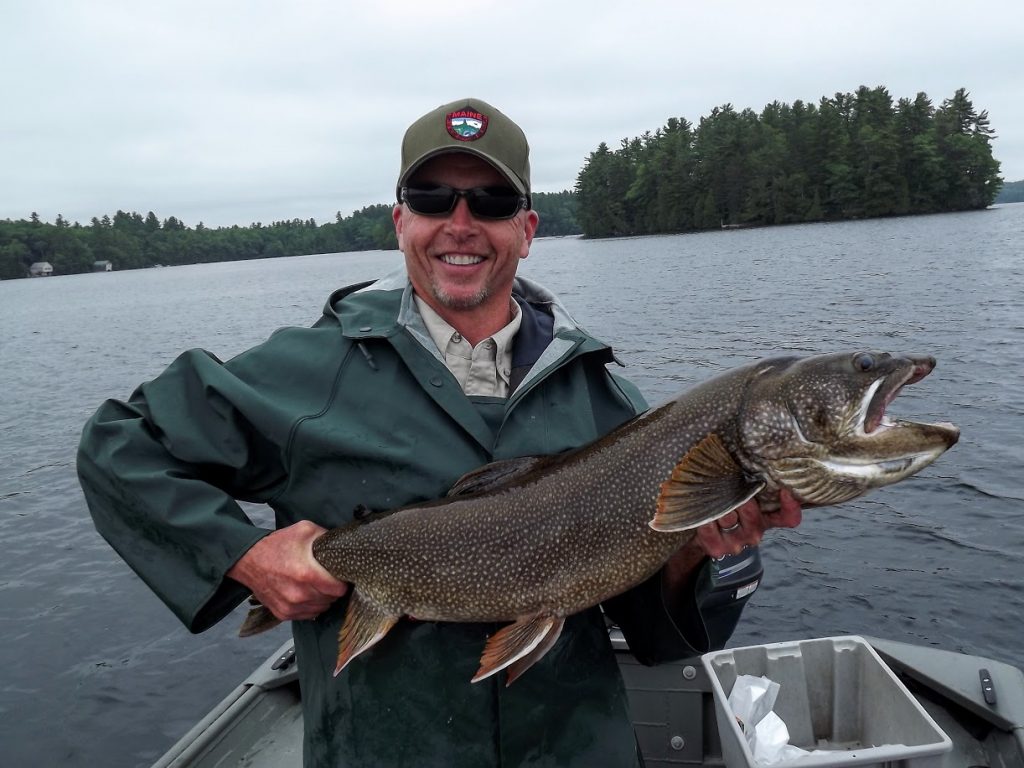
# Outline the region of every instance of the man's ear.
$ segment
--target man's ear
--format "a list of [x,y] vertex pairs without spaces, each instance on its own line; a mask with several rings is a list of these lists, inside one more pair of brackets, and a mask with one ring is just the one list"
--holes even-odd
[[398,242],[398,247],[400,251],[404,251],[403,244],[403,205],[401,203],[394,205],[393,212],[393,219],[396,235]]
[[520,258],[525,259],[529,254],[529,249],[537,229],[539,222],[539,215],[536,211],[532,209],[526,212],[526,216],[524,222],[524,240],[523,249]]

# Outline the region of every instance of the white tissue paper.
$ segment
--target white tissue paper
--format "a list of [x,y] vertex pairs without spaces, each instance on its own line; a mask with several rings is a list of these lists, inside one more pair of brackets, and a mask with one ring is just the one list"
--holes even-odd
[[792,761],[808,755],[821,754],[823,750],[808,751],[789,744],[789,732],[784,722],[772,710],[779,691],[779,684],[763,676],[739,675],[730,694],[728,702],[743,732],[756,766],[770,766],[785,760]]

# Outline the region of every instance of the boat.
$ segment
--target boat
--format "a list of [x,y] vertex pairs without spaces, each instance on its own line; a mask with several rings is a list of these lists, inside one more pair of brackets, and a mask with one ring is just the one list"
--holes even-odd
[[[864,636],[859,637],[882,663],[946,737],[927,756],[902,755],[907,758],[867,764],[897,768],[1007,768],[1024,766],[1024,674],[1017,667],[991,659],[930,647]],[[252,768],[285,768],[302,765],[302,716],[297,664],[292,640],[287,641],[156,762],[152,768],[226,768],[237,765]],[[738,768],[742,763],[730,759],[728,724],[721,721],[711,666],[707,660],[726,651],[652,667],[641,666],[632,656],[620,632],[612,626],[610,636],[628,692],[637,739],[647,766],[689,766]],[[865,765],[847,750],[842,761],[809,763],[813,765]],[[886,710],[885,696],[878,696],[877,707]]]

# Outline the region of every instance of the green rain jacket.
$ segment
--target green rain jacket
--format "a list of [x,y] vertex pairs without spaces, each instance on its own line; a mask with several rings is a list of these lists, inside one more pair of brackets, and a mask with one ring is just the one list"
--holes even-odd
[[[513,392],[508,399],[467,397],[442,361],[416,310],[405,271],[380,281],[335,291],[314,327],[281,329],[260,345],[224,363],[200,349],[185,352],[159,377],[142,385],[127,402],[107,401],[85,427],[78,456],[79,477],[98,530],[192,632],[200,632],[221,619],[247,596],[247,589],[224,574],[267,531],[253,525],[235,500],[262,502],[274,509],[278,527],[306,519],[328,528],[350,523],[357,509],[382,510],[442,496],[461,475],[495,459],[560,452],[594,440],[645,408],[639,392],[606,369],[613,352],[576,325],[552,294],[524,279],[517,279],[514,295],[524,314],[514,351]],[[316,620],[293,622],[303,701],[306,766],[442,765],[447,766],[628,766],[638,762],[625,692],[599,607],[570,618],[555,648],[508,689],[499,675],[471,685],[486,638],[498,625],[403,621],[337,677],[332,677],[345,598]],[[666,608],[659,576],[606,604],[641,661],[652,663],[723,645],[736,621],[717,622],[699,610],[697,595]]]

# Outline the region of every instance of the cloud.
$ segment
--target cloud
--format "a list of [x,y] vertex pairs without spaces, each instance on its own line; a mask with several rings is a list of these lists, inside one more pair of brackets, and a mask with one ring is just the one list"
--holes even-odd
[[885,85],[895,98],[926,91],[936,104],[966,86],[979,109],[987,109],[998,136],[994,147],[1007,179],[1024,178],[1024,79],[1018,66],[1023,4],[997,1],[978,8],[942,2],[820,4],[816,2],[698,4],[673,2],[559,4],[535,2],[430,5],[420,2],[344,4],[329,2],[65,2],[16,0],[7,4],[0,36],[0,80],[7,108],[0,112],[0,218],[26,218],[31,211],[83,221],[118,209],[148,211],[214,226],[296,218],[326,220],[373,203],[390,201],[398,165],[398,146],[406,124],[436,105],[467,95],[484,97],[522,124],[532,142],[535,185],[543,192],[570,188],[583,161],[597,146],[655,130],[674,115],[695,121],[721,103],[758,110],[771,101],[811,100],[864,85]]

